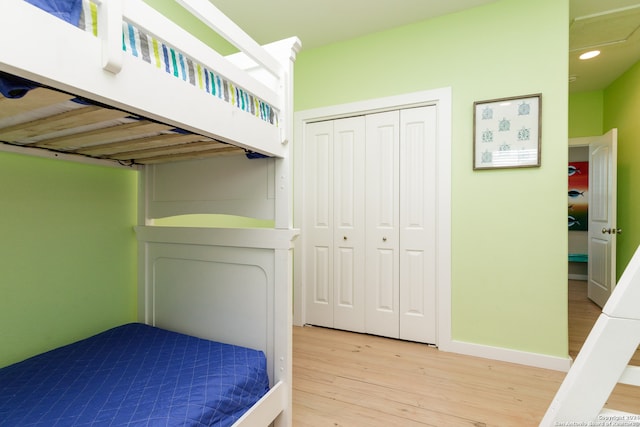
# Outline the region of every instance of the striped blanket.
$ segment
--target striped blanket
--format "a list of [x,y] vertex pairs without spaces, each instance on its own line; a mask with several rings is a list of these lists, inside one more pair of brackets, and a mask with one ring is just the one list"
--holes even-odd
[[[201,64],[188,57],[168,44],[153,36],[142,31],[130,23],[123,21],[123,50],[140,59],[176,77],[261,119],[277,126],[279,121],[277,111],[270,105]],[[82,9],[78,26],[86,31],[90,32],[97,36],[98,32],[97,4],[89,0],[83,0]]]
[[[274,125],[278,126],[278,117],[277,112],[273,107],[209,69],[185,55],[168,44],[153,36],[142,31],[130,23],[123,21],[123,50],[140,59],[174,76],[255,116]],[[98,32],[97,15],[97,5],[89,0],[83,0],[83,5],[78,26],[86,31],[90,32],[97,36]]]
[[[145,33],[130,23],[123,21],[123,50],[163,71],[231,104],[238,108],[267,122],[278,126],[279,122],[277,109],[201,64],[154,36]],[[30,3],[80,28],[97,36],[98,32],[98,5],[90,0],[26,0]],[[16,83],[0,76],[0,83],[7,81],[5,85],[0,84],[0,89],[5,96],[22,96],[30,87],[23,85],[15,89]]]

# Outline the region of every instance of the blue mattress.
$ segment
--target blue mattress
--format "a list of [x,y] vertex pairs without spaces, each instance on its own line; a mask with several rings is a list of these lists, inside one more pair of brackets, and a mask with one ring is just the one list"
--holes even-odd
[[62,347],[4,368],[0,370],[0,426],[229,426],[266,393],[269,387],[264,354],[259,351],[205,340],[141,324],[134,323],[121,326],[67,346]]

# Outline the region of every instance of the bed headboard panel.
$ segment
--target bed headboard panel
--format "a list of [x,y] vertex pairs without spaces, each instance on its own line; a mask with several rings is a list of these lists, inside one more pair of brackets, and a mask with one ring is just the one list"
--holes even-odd
[[271,343],[272,325],[266,319],[272,319],[273,277],[273,251],[254,249],[227,248],[184,245],[156,244],[149,247],[149,256],[154,260],[150,267],[153,277],[149,294],[151,306],[148,314],[153,325],[223,342],[255,348],[270,354],[272,350],[266,343]]
[[275,160],[267,158],[249,159],[245,156],[236,154],[196,160],[151,165],[147,166],[144,173],[147,198],[146,205],[147,219],[159,218],[184,214],[202,214],[211,213],[237,215],[263,219],[274,219],[275,205]]
[[285,363],[290,359],[290,343],[291,279],[289,271],[292,241],[297,233],[293,230],[259,229],[228,229],[142,226],[136,228],[141,261],[138,295],[138,317],[141,322],[200,337],[261,350],[266,353],[270,379],[277,381],[286,369]]

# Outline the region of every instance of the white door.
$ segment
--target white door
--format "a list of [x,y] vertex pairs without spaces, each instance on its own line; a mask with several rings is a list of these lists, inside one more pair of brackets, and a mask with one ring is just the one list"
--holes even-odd
[[590,156],[589,163],[589,220],[588,243],[588,297],[601,307],[605,304],[614,288],[616,280],[616,236],[619,231],[616,222],[617,162],[617,129],[613,129],[606,134],[591,141],[589,145]]
[[360,332],[364,332],[364,177],[364,163],[362,156],[364,149],[364,117],[356,117],[308,124],[306,131],[306,141],[304,165],[305,178],[304,213],[306,219],[305,234],[307,322],[317,325]]
[[436,141],[436,106],[430,106],[308,124],[305,131],[304,186],[303,214],[305,218],[304,235],[305,255],[306,323],[421,342],[436,343],[436,178],[437,174]]
[[436,344],[436,202],[437,155],[436,150],[436,106],[424,107],[402,110],[400,117],[400,243],[400,339]]
[[399,338],[399,330],[399,223],[399,111],[391,111],[366,116],[366,269],[365,282],[366,332],[378,335]]
[[320,326],[333,327],[333,181],[333,122],[320,122],[307,125],[305,140],[306,142],[304,163],[305,183],[304,205],[303,210],[305,218],[305,274],[304,281],[306,288],[306,319],[308,323]]
[[360,332],[365,332],[364,300],[365,248],[364,224],[365,176],[365,166],[362,157],[365,147],[365,121],[363,117],[334,120],[334,166],[333,170],[334,182],[333,186],[334,260],[333,288],[334,302],[334,328]]

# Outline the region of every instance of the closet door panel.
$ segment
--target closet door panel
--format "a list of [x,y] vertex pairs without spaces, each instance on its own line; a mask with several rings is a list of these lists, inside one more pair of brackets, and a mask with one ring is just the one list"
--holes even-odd
[[333,238],[333,149],[333,123],[327,122],[308,124],[306,131],[306,142],[304,164],[306,174],[305,179],[304,206],[305,226],[304,244],[305,248],[305,266],[304,279],[306,291],[306,322],[320,326],[333,327],[333,263],[334,259]]
[[[415,251],[408,250],[403,252],[403,267],[401,281],[401,312],[402,316],[424,316],[426,309],[424,302],[424,292],[425,266],[424,251],[414,250]],[[405,334],[406,324],[401,317],[401,335]]]
[[375,275],[379,278],[375,282],[377,287],[371,290],[375,292],[374,296],[375,310],[379,312],[385,312],[393,314],[396,303],[396,293],[393,284],[395,282],[394,277],[396,274],[396,263],[395,261],[396,255],[394,250],[378,249],[375,260],[372,264],[375,271]]
[[363,116],[334,121],[334,234],[333,239],[335,247],[333,283],[335,299],[334,310],[334,327],[364,333],[364,264],[365,260],[364,245],[364,185],[365,181],[363,151],[364,153],[365,125]]
[[330,248],[326,246],[314,246],[312,255],[314,260],[311,275],[313,285],[312,300],[314,304],[320,304],[323,308],[329,305],[331,301],[330,260]]
[[399,262],[398,258],[399,188],[399,112],[394,111],[369,115],[366,118],[366,245],[367,249],[366,284],[366,331],[373,334],[398,338],[399,334]]
[[436,145],[435,106],[402,110],[400,117],[401,162],[400,181],[400,288],[400,339],[436,343],[436,308],[435,289],[436,271],[435,234],[437,225],[435,221],[436,205]]

